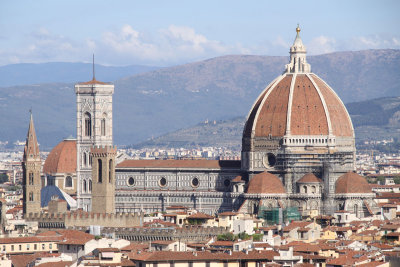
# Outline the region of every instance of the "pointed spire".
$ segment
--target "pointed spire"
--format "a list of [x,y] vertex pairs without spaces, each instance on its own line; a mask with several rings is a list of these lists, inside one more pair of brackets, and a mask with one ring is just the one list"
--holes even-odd
[[81,85],[86,85],[103,84],[108,84],[110,83],[101,82],[96,80],[95,73],[95,65],[94,58],[94,54],[93,52],[92,63],[92,76],[93,74],[92,80],[87,82],[82,82],[78,84]]
[[290,49],[290,63],[286,65],[286,73],[307,73],[311,72],[311,68],[310,64],[307,63],[306,58],[306,48],[303,43],[300,36],[300,32],[301,30],[298,23],[298,25],[296,29],[296,37],[293,44]]
[[24,161],[25,161],[30,158],[35,159],[39,158],[40,159],[39,151],[39,147],[34,126],[32,111],[32,109],[30,109],[30,120],[29,127],[24,150]]

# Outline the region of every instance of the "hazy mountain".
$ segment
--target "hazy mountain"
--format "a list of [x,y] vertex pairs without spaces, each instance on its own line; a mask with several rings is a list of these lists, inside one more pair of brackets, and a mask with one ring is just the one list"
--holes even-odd
[[[92,75],[92,64],[88,63],[78,63],[56,62],[51,63],[41,63],[35,64],[31,63],[15,64],[0,66],[0,87],[46,83],[74,83],[78,81],[86,81],[91,79]],[[114,81],[123,77],[158,69],[158,67],[137,65],[125,66],[120,67],[97,65],[96,63],[95,67],[96,77],[103,79],[106,81]]]
[[[133,75],[115,81],[114,107],[114,142],[119,145],[124,144],[134,144],[147,139],[194,125],[207,119],[220,120],[247,115],[253,103],[262,90],[278,75],[284,70],[284,66],[288,61],[288,57],[248,56],[223,56],[199,62],[155,70],[150,72]],[[29,117],[28,110],[32,106],[39,140],[43,147],[52,147],[63,138],[71,134],[76,135],[75,95],[72,84],[62,84],[51,84],[7,87],[0,89],[0,114],[4,114],[0,119],[0,140],[8,140],[25,139]],[[400,50],[368,50],[355,52],[344,52],[308,57],[314,73],[325,79],[346,103],[387,96],[400,96]],[[98,74],[99,80],[108,81]]]
[[[178,130],[137,144],[133,146],[137,148],[148,147],[187,147],[212,146],[216,147],[220,146],[229,147],[240,149],[243,129],[246,117],[238,117],[236,118],[218,121],[205,121],[194,126]],[[350,103],[346,105],[351,117],[356,133],[356,140],[361,141],[367,139],[391,138],[392,137],[400,139],[400,97],[394,97],[390,98],[382,98],[359,102]]]

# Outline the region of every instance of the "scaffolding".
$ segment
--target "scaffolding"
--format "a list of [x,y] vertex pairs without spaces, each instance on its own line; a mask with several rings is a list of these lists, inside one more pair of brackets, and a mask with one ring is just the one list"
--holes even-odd
[[301,220],[301,215],[297,207],[289,207],[284,209],[280,208],[270,208],[262,206],[259,210],[258,217],[264,219],[267,223],[269,225],[281,224],[297,220]]

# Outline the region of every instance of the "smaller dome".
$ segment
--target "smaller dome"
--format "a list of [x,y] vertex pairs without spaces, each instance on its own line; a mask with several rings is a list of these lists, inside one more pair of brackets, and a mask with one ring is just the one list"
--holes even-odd
[[340,178],[336,181],[336,185],[335,192],[337,194],[360,193],[372,193],[371,188],[365,178],[353,172],[347,172],[347,173],[339,177]]
[[62,173],[76,173],[77,156],[76,139],[65,139],[52,149],[45,161],[43,168],[43,173],[49,174]]
[[282,183],[278,177],[270,173],[266,172],[262,172],[254,176],[250,181],[248,185],[247,192],[247,193],[262,194],[282,194],[286,193],[286,191]]
[[306,174],[302,177],[302,178],[297,181],[297,183],[322,183],[322,180],[318,178],[312,173],[308,173]]

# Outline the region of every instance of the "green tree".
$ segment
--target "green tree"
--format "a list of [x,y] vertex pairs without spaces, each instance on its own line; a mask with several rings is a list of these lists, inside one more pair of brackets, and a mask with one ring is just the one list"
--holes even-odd
[[234,241],[236,240],[236,236],[232,233],[227,233],[219,235],[217,237],[218,242],[219,241]]
[[253,241],[262,241],[263,235],[264,234],[254,234],[253,237]]

